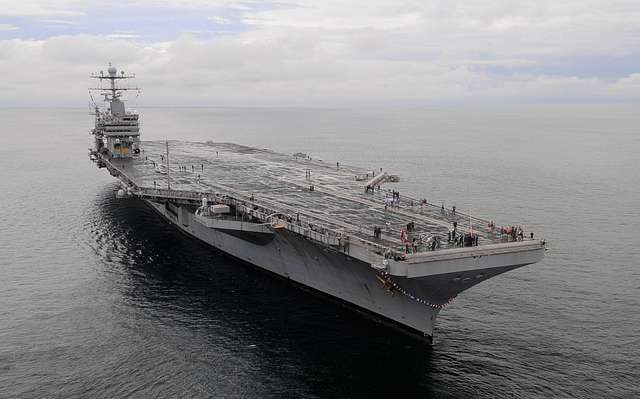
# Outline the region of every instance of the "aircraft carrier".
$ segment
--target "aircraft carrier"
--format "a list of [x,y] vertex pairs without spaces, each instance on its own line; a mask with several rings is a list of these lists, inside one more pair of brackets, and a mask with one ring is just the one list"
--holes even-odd
[[545,254],[545,243],[518,225],[498,226],[492,221],[471,216],[454,208],[401,194],[392,186],[401,178],[385,171],[324,162],[302,153],[286,154],[231,143],[167,141],[140,142],[139,114],[125,109],[122,94],[135,88],[122,86],[120,82],[134,77],[109,65],[108,70],[91,76],[101,82],[96,89],[104,98],[104,107],[94,103],[95,127],[91,130],[95,144],[89,151],[90,158],[121,182],[117,196],[132,196],[144,201],[178,229],[233,257],[340,300],[382,321],[389,321],[431,342],[437,316],[459,293],[483,281],[510,270],[540,261]]

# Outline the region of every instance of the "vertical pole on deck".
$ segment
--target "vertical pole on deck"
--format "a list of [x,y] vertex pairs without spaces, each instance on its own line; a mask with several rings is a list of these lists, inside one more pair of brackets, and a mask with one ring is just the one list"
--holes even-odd
[[165,139],[166,147],[166,156],[167,176],[167,187],[169,191],[170,189],[170,178],[169,151],[168,141],[169,140]]

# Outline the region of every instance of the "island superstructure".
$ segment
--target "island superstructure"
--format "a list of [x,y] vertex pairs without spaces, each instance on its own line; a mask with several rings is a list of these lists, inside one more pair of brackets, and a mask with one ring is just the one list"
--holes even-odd
[[[117,82],[136,77],[123,71],[118,72],[115,67],[109,64],[106,75],[103,70],[90,76],[100,82],[100,87],[94,87],[89,90],[98,91],[103,96],[106,107],[103,111],[94,102],[95,125],[94,134],[95,140],[94,147],[97,152],[105,151],[113,158],[131,158],[131,156],[140,152],[139,127],[139,115],[135,112],[125,112],[125,105],[122,96],[124,92],[139,89],[132,87],[120,87]],[[106,87],[102,86],[104,82],[108,82]]]
[[[159,142],[139,142],[138,114],[125,112],[117,80],[131,77],[110,66],[106,79],[110,84],[105,109],[95,108],[94,146],[90,151],[91,159],[100,167],[104,167],[122,183],[117,195],[136,197],[144,201],[178,229],[233,257],[345,302],[383,321],[389,321],[431,341],[437,315],[462,291],[501,273],[540,261],[544,256],[546,243],[516,226],[496,226],[494,222],[465,214],[456,209],[403,195],[387,186],[399,181],[399,177],[383,171],[325,162],[301,153],[290,155],[230,143],[169,141]],[[114,134],[114,125],[128,129]]]

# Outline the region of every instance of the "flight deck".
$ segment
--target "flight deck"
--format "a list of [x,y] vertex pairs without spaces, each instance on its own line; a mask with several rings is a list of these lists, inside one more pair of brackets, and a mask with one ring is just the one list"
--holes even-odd
[[529,237],[513,234],[512,228],[494,227],[491,221],[468,215],[457,210],[428,202],[424,199],[413,198],[396,191],[393,183],[384,183],[399,179],[380,170],[366,169],[338,163],[328,163],[301,153],[289,155],[230,143],[202,143],[175,141],[147,141],[141,143],[142,152],[136,157],[124,160],[110,159],[111,166],[117,169],[148,197],[155,192],[160,196],[180,195],[198,200],[201,195],[215,194],[234,198],[246,204],[259,205],[285,219],[321,232],[330,231],[354,237],[394,252],[415,255],[424,252],[464,247],[465,243],[451,236],[473,235],[472,247],[516,241],[527,241]]

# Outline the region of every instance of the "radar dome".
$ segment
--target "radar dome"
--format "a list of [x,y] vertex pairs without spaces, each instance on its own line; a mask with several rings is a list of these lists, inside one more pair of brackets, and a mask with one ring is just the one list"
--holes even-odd
[[108,73],[113,76],[114,75],[117,73],[117,69],[115,67],[111,66],[108,69]]

